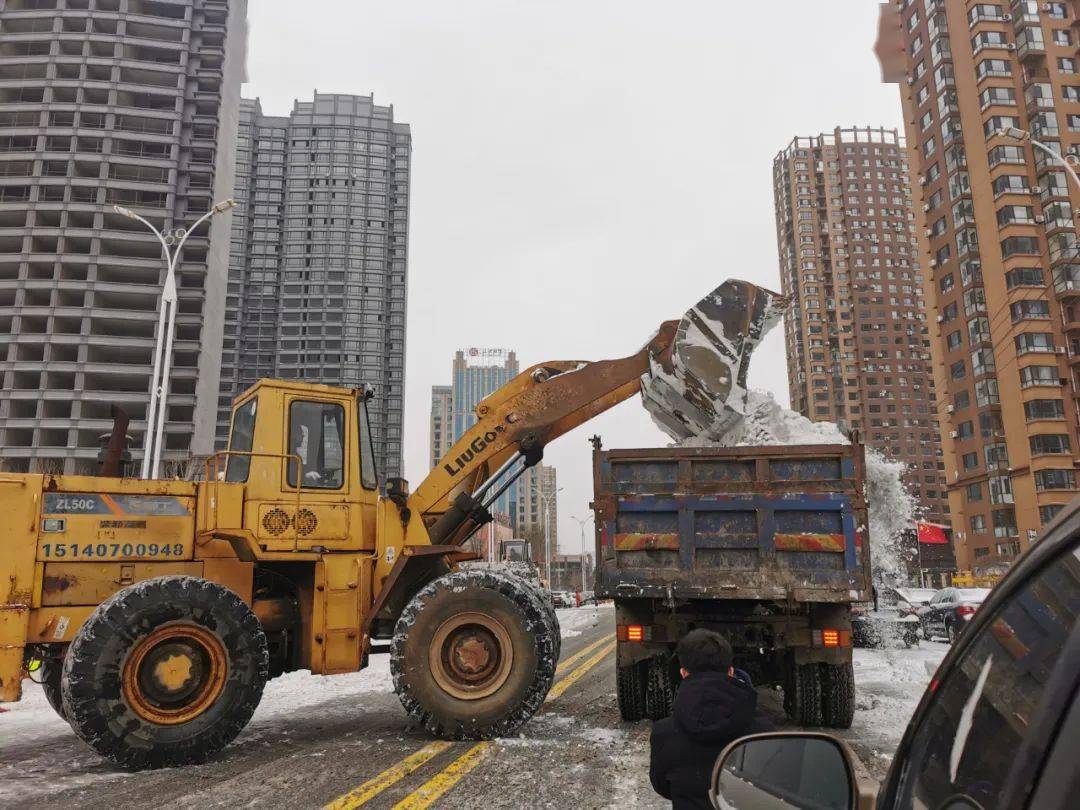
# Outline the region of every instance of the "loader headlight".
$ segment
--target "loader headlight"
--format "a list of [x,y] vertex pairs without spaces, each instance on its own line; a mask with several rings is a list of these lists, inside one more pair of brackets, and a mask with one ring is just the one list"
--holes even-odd
[[64,531],[66,522],[64,518],[45,518],[42,522],[42,533],[55,533]]

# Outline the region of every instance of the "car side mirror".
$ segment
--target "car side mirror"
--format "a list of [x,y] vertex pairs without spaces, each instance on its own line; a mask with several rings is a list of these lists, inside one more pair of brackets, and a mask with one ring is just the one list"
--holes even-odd
[[734,741],[721,752],[714,767],[709,790],[709,798],[715,810],[791,810],[797,808],[820,810],[868,810],[873,807],[877,789],[860,784],[856,778],[854,754],[844,742],[828,734],[805,732],[777,732],[747,736]]

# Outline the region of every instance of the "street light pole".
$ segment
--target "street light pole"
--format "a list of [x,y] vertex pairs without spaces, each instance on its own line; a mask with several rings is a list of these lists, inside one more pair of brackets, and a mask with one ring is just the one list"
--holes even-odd
[[586,524],[594,518],[594,514],[590,513],[584,518],[572,517],[572,519],[579,523],[581,534],[581,566],[582,588],[582,593],[586,592],[586,549],[585,528]]
[[546,578],[548,589],[552,590],[551,567],[552,548],[551,550],[550,511],[551,502],[563,488],[559,487],[549,494],[545,494],[537,486],[532,486],[531,490],[533,494],[540,498],[544,506],[545,564]]
[[229,199],[215,205],[203,215],[188,229],[178,228],[164,235],[150,222],[130,209],[117,205],[113,206],[114,212],[144,224],[158,239],[162,246],[167,263],[167,274],[163,290],[157,330],[150,400],[147,412],[141,473],[142,479],[157,478],[159,474],[162,438],[165,419],[177,303],[175,267],[188,236],[213,215],[225,212],[236,206],[235,200]]

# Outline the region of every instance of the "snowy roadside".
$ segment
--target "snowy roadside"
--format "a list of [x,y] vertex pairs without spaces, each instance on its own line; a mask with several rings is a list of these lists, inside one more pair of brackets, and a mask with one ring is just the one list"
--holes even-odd
[[556,610],[557,617],[559,622],[562,639],[572,638],[580,635],[585,631],[597,626],[600,621],[600,608],[595,605],[589,605],[577,608],[561,608]]
[[856,693],[856,711],[852,728],[838,735],[846,739],[858,753],[871,776],[879,780],[884,776],[911,717],[931,679],[931,674],[941,662],[949,648],[945,643],[923,640],[919,647],[910,649],[854,649]]

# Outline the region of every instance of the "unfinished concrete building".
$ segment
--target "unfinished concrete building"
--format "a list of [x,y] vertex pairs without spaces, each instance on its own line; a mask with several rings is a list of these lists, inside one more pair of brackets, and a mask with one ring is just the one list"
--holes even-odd
[[[120,405],[131,417],[134,456],[139,458],[148,403],[160,297],[167,271],[159,241],[144,226],[113,211],[114,204],[129,207],[165,231],[185,227],[232,193],[235,132],[247,37],[245,0],[7,0],[0,11],[0,382],[0,458],[7,469],[93,472],[101,434],[111,429],[110,405]],[[212,451],[229,245],[229,214],[215,217],[188,240],[176,267],[179,301],[163,455],[166,464]]]

